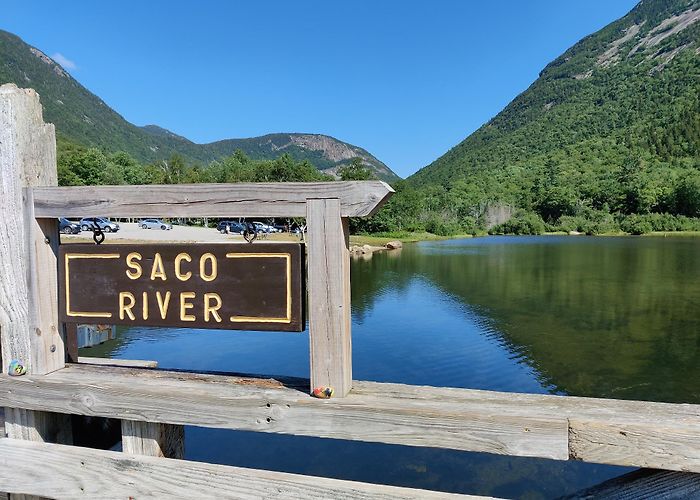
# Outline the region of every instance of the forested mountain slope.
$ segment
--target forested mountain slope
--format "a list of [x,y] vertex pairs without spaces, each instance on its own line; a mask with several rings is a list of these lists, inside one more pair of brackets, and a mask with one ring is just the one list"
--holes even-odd
[[352,158],[359,157],[363,165],[381,179],[393,181],[398,178],[386,165],[363,149],[328,136],[316,134],[280,133],[251,138],[223,140],[207,144],[198,144],[155,125],[140,127],[131,124],[99,98],[85,88],[51,58],[36,48],[30,46],[13,34],[0,30],[0,83],[14,83],[20,87],[32,87],[40,94],[46,121],[55,124],[60,142],[98,148],[111,153],[122,151],[145,163],[166,159],[175,153],[192,163],[207,164],[231,155],[239,149],[254,160],[274,159],[285,153],[298,161],[307,160],[319,169],[334,172],[339,166],[349,164]]
[[409,178],[408,187],[434,197],[433,205],[442,207],[443,215],[457,221],[483,216],[485,207],[495,204],[507,204],[537,213],[546,221],[555,222],[562,216],[575,216],[587,210],[624,214],[658,212],[700,216],[700,0],[644,0],[625,16],[579,42],[544,68],[537,80],[496,116],[444,155]]

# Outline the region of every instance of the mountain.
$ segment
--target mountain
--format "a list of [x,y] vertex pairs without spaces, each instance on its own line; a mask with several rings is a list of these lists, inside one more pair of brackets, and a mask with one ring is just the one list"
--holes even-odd
[[393,181],[399,179],[387,166],[365,150],[329,136],[317,134],[281,133],[242,139],[229,139],[206,144],[198,144],[155,125],[140,127],[131,124],[78,82],[54,60],[36,48],[32,47],[13,34],[0,30],[0,83],[14,83],[21,87],[32,87],[40,94],[46,121],[55,124],[60,141],[100,148],[110,152],[125,151],[140,161],[149,162],[170,157],[175,152],[189,161],[205,164],[229,155],[241,148],[251,159],[273,159],[286,152],[296,160],[308,160],[321,170],[331,173],[355,157],[361,158],[363,164],[382,180]]
[[470,206],[474,216],[479,216],[479,207],[500,203],[534,211],[546,220],[555,220],[563,215],[574,215],[584,208],[614,213],[683,212],[671,195],[681,177],[693,174],[696,185],[700,186],[700,39],[700,0],[643,0],[625,16],[577,43],[543,69],[536,81],[492,119],[442,156],[410,177],[407,185],[421,189],[430,186],[461,194],[454,196]]

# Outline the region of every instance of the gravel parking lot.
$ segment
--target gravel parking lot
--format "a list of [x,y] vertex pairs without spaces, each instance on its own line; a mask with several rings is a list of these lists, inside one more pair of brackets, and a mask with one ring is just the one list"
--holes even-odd
[[[214,228],[208,228],[189,226],[182,226],[174,225],[172,230],[148,229],[143,229],[135,223],[119,223],[121,229],[115,233],[105,233],[105,243],[114,243],[130,241],[134,242],[145,241],[197,242],[245,242],[241,235],[221,234]],[[92,242],[92,232],[84,231],[76,235],[61,235],[61,243],[82,242]],[[300,241],[296,236],[285,234],[273,234],[266,237],[263,241]]]

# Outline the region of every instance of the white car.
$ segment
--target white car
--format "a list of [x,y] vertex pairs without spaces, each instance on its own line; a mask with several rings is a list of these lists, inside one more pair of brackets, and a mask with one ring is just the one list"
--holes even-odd
[[269,233],[274,233],[281,232],[280,230],[269,225],[256,221],[252,222],[256,227],[258,232]]
[[163,222],[159,219],[144,219],[139,222],[139,226],[143,229],[152,229],[171,230],[173,225]]

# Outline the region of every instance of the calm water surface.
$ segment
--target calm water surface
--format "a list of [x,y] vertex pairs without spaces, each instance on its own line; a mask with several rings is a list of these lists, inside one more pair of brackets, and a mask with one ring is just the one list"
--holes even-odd
[[[700,238],[572,237],[495,237],[420,243],[406,246],[401,252],[374,255],[371,259],[352,261],[353,365],[355,379],[533,393],[548,393],[611,398],[700,403]],[[206,429],[190,427],[186,431],[187,459],[455,492],[523,498],[555,498],[627,472],[628,468],[418,448]],[[131,359],[154,359],[166,368],[308,376],[308,334],[132,328],[120,330],[118,339],[81,353]]]

